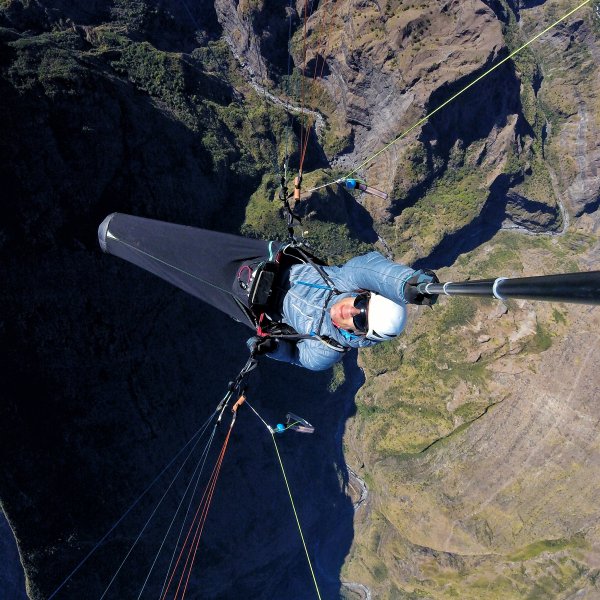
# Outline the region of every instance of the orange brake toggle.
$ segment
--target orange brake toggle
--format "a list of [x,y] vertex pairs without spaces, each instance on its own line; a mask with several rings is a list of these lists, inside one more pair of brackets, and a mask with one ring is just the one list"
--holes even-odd
[[233,406],[232,409],[232,413],[236,413],[239,407],[245,402],[246,398],[245,394],[243,393],[242,393],[239,398]]

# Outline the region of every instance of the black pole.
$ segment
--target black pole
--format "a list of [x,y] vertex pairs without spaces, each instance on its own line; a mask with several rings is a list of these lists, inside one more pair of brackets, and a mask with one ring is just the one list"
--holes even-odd
[[500,299],[514,298],[598,305],[600,301],[600,271],[591,271],[541,276],[517,278],[499,278],[474,281],[422,284],[417,287],[421,293],[444,295],[485,296]]

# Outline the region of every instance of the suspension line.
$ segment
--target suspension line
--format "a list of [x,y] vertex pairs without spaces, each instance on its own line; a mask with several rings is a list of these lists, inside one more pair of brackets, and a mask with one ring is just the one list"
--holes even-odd
[[370,163],[388,149],[404,138],[412,131],[425,123],[434,115],[455,100],[465,92],[522,51],[543,35],[553,29],[583,7],[591,2],[591,0],[586,0],[571,10],[528,41],[467,85],[417,122],[399,135],[374,154],[348,173],[342,178],[330,182],[308,190],[303,194],[309,194],[315,191],[338,183],[350,177]]
[[246,403],[249,407],[265,426],[271,435],[280,467],[288,494],[296,522],[303,547],[318,599],[322,600],[318,584],[307,547],[299,518],[291,490],[289,485],[284,466],[275,438],[275,430],[270,426],[265,421],[246,399]]

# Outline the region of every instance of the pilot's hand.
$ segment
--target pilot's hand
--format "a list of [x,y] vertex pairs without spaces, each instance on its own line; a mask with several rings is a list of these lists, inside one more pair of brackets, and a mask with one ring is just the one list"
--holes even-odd
[[432,306],[437,300],[439,294],[429,294],[420,292],[418,288],[419,284],[438,283],[439,279],[433,271],[425,269],[421,269],[416,271],[414,275],[406,282],[403,290],[404,296],[407,302],[412,304]]
[[246,344],[252,355],[257,356],[265,354],[272,352],[277,349],[277,343],[276,339],[268,337],[266,338],[257,336],[253,336],[247,340]]

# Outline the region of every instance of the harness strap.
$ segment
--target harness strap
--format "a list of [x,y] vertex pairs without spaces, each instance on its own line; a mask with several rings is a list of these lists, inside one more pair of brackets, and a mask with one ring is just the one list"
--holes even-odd
[[334,290],[330,290],[327,297],[321,310],[321,314],[319,322],[317,328],[317,335],[320,335],[322,326],[325,316],[327,309],[327,307],[331,299],[334,294]]
[[277,323],[271,323],[267,324],[262,322],[268,317],[263,312],[259,319],[259,325],[257,328],[257,333],[260,337],[293,342],[304,340],[317,340],[338,352],[346,352],[350,349],[343,346],[333,338],[321,335],[314,331],[309,334],[291,333],[279,333],[276,331],[269,331],[270,327],[275,327],[282,325],[289,327],[285,324]]
[[310,265],[314,267],[322,278],[327,284],[331,290],[337,294],[341,293],[335,286],[335,285],[331,279],[327,274],[323,268],[312,260],[299,246],[295,246],[295,248],[300,254]]
[[[257,307],[261,312],[255,317],[257,335],[263,338],[279,339],[289,341],[299,341],[305,339],[318,340],[327,346],[339,352],[347,352],[349,348],[344,347],[336,340],[328,336],[320,335],[329,302],[334,295],[341,293],[335,286],[332,280],[321,266],[317,263],[296,244],[290,243],[278,252],[284,252],[285,248],[290,247],[297,251],[300,256],[317,271],[326,284],[325,286],[306,282],[296,282],[301,284],[329,291],[323,306],[317,328],[309,334],[299,334],[291,327],[284,323],[271,321],[264,308],[256,305],[254,309],[250,308],[250,312],[258,313]],[[238,273],[238,282],[246,284],[245,291],[251,292],[254,286],[251,285],[258,276],[258,272],[268,264],[263,261],[254,270],[250,269],[250,275],[244,282],[241,276],[246,267],[242,267]],[[279,253],[273,258],[273,248],[269,246],[270,262],[275,262],[279,267]],[[278,332],[278,328],[283,331]]]

